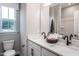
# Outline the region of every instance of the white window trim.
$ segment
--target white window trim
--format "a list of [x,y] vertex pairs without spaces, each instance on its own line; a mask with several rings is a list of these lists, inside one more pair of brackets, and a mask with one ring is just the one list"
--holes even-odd
[[[0,9],[1,9],[1,17],[0,21],[1,19],[1,24],[0,33],[4,33],[7,32],[5,33],[13,32],[17,32],[16,29],[16,10],[14,9],[14,28],[15,26],[14,30],[10,31],[10,30],[8,31],[4,31],[4,29],[2,29],[2,5]],[[9,8],[13,8],[14,7],[7,7]],[[8,6],[3,6],[6,7]],[[8,10],[9,12],[9,9]],[[9,13],[8,12],[8,14],[9,14]],[[8,15],[8,17],[9,17],[9,16]]]

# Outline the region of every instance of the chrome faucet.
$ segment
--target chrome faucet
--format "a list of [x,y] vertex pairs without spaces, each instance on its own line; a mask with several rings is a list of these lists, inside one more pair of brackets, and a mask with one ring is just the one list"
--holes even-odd
[[46,34],[47,33],[43,32],[40,34],[44,35],[44,40],[46,38]]

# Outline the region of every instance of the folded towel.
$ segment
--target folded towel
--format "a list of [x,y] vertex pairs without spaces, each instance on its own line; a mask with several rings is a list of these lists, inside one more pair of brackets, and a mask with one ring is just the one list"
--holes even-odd
[[62,35],[54,33],[55,34],[50,34],[48,37],[48,39],[54,38],[52,39],[58,39],[62,38]]

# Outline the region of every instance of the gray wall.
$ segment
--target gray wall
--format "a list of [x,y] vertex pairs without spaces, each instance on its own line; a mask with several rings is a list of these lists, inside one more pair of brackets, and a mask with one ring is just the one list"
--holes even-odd
[[64,8],[62,8],[62,12],[61,16],[62,14],[62,18],[71,17],[75,16],[73,15],[74,13],[74,11],[79,10],[79,4],[76,5]]
[[2,41],[7,40],[15,40],[14,50],[15,49],[17,51],[21,50],[20,49],[20,32],[19,34],[20,30],[20,17],[19,8],[19,4],[13,4],[15,3],[10,4],[12,3],[8,4],[7,3],[3,4],[1,2],[0,6],[3,6],[1,5],[6,6],[14,7],[16,10],[16,28],[17,32],[12,32],[8,33],[10,32],[7,33],[3,32],[5,33],[0,33],[0,54],[2,51]]
[[[26,28],[27,30],[26,25],[26,10],[27,12],[26,8],[26,6],[27,8],[26,3],[21,3],[20,6],[20,29],[21,41],[21,55],[26,56],[27,54],[27,35]],[[25,45],[23,48],[22,45]]]

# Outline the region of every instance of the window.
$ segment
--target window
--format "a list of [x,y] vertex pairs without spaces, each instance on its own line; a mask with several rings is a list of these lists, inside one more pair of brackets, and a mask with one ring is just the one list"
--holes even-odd
[[15,12],[14,8],[10,8],[8,7],[2,6],[2,15],[1,19],[2,17],[2,22],[1,31],[6,32],[4,31],[10,32],[11,30],[11,32],[14,31],[15,31]]

